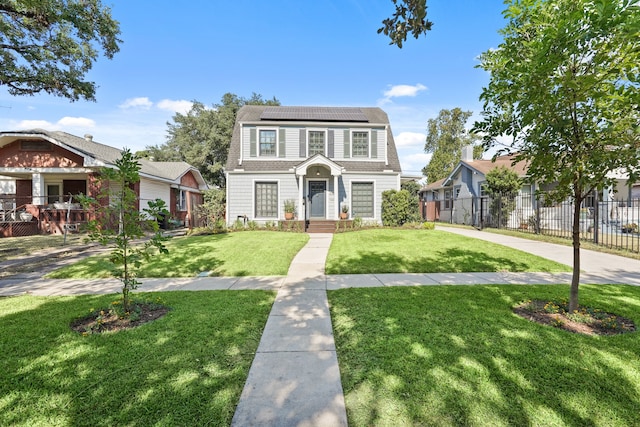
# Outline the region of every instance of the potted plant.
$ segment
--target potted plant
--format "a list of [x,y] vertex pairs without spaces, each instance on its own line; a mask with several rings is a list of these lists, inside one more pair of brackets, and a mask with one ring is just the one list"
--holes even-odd
[[341,207],[340,219],[342,219],[343,220],[348,218],[349,206],[350,205],[346,204],[343,203]]
[[290,199],[286,200],[285,199],[284,205],[285,219],[288,220],[292,220],[294,217],[296,212],[296,208],[294,200]]

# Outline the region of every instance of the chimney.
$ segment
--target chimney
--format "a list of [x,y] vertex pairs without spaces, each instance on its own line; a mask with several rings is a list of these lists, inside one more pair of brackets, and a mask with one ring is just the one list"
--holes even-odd
[[93,138],[93,135],[89,134],[85,134],[84,137],[85,140],[89,142],[92,142]]
[[462,152],[461,159],[462,161],[473,162],[473,145],[467,145],[463,147],[462,148]]

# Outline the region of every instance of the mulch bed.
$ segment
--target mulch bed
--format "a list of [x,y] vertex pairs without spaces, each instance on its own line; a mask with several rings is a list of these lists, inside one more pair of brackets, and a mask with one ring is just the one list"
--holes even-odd
[[136,303],[136,314],[133,316],[119,316],[115,310],[111,309],[107,309],[99,310],[85,317],[76,320],[71,323],[71,329],[77,332],[85,335],[106,332],[113,332],[126,329],[130,329],[155,320],[161,318],[169,312],[170,308],[165,306],[149,303]]
[[514,313],[524,318],[541,324],[548,325],[574,333],[589,335],[614,335],[636,331],[636,327],[633,321],[618,315],[611,313],[586,307],[580,306],[577,314],[571,314],[566,311],[565,304],[552,301],[538,300],[534,300],[521,303],[513,309]]

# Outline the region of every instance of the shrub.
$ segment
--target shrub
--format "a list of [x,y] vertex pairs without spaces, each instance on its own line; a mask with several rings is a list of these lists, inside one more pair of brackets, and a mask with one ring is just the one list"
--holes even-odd
[[382,193],[382,217],[383,225],[397,227],[407,223],[420,221],[419,206],[419,202],[417,197],[413,196],[406,190],[387,190]]

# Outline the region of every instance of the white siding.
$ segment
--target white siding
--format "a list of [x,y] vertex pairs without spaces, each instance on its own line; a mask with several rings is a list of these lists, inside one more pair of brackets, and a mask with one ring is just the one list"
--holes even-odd
[[140,184],[140,211],[148,207],[148,202],[151,200],[160,199],[164,201],[169,209],[170,205],[170,188],[169,184],[150,180],[141,177]]
[[351,206],[351,182],[374,182],[374,218],[362,218],[365,220],[372,220],[377,222],[381,222],[382,192],[389,190],[400,190],[398,183],[398,174],[344,174],[341,179],[339,202],[341,203],[344,201]]
[[296,205],[299,216],[303,211],[297,202],[298,198],[298,184],[294,174],[288,173],[259,174],[251,173],[229,173],[228,178],[227,185],[229,189],[227,198],[228,214],[227,222],[230,226],[240,217],[246,216],[249,220],[254,220],[255,216],[255,196],[254,194],[256,181],[265,182],[278,182],[278,207],[279,211],[278,218],[263,220],[259,221],[262,223],[271,220],[275,221],[284,219],[284,212],[283,205],[285,200],[292,199],[296,201]]

